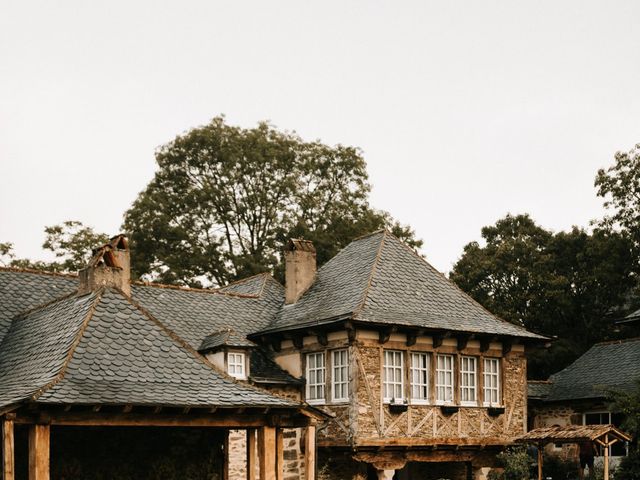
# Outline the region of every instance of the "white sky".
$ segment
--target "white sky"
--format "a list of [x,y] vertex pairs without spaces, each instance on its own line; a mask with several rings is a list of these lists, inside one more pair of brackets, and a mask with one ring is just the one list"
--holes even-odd
[[42,258],[43,227],[74,218],[108,233],[118,233],[124,211],[154,175],[154,148],[224,112],[229,122],[249,127],[266,118],[282,129],[295,130],[305,138],[362,147],[373,184],[372,203],[412,226],[425,241],[424,254],[439,269],[448,272],[467,242],[479,238],[480,228],[508,213],[530,212],[540,224],[558,231],[602,215],[601,201],[596,197],[592,182],[598,168],[610,165],[616,150],[628,150],[640,140],[640,3],[636,0],[372,1],[122,1],[50,0],[38,2],[1,0],[0,5],[0,241],[13,241],[19,256]]

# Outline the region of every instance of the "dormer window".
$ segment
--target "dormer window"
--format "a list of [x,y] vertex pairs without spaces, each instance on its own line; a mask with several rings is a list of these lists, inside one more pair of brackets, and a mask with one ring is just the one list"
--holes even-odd
[[227,373],[231,376],[238,379],[246,379],[245,362],[246,361],[244,353],[236,352],[229,352],[227,355]]

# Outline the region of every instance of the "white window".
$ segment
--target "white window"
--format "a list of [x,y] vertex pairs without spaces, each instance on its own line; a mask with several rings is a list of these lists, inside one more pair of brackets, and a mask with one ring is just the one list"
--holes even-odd
[[429,362],[430,358],[428,354],[424,353],[411,353],[411,367],[410,371],[411,385],[411,399],[412,403],[420,403],[424,404],[428,403],[429,397]]
[[245,353],[235,353],[229,352],[227,355],[227,366],[228,374],[233,377],[240,379],[246,378],[245,371]]
[[477,405],[477,358],[464,356],[460,358],[460,404],[470,406]]
[[325,397],[325,356],[323,351],[319,353],[309,353],[306,357],[306,378],[307,382],[306,387],[306,397],[308,403],[324,403]]
[[453,356],[449,355],[437,355],[436,360],[436,403],[441,404],[449,404],[453,403],[453,391],[454,376],[453,365]]
[[348,351],[344,349],[342,350],[336,350],[332,351],[332,401],[348,401],[348,378],[349,374],[348,363]]
[[385,402],[390,402],[393,400],[404,400],[403,367],[403,353],[399,351],[384,350],[383,387],[383,397]]
[[499,359],[495,358],[485,358],[483,366],[483,377],[484,399],[484,406],[498,406],[501,404],[500,397],[500,366]]

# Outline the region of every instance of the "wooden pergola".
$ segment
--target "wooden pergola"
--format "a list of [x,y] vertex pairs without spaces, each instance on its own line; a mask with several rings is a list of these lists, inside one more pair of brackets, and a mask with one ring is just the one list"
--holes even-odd
[[591,425],[581,426],[571,425],[569,426],[556,426],[536,428],[516,440],[517,443],[534,444],[538,447],[538,480],[542,480],[543,453],[543,447],[549,443],[560,443],[560,444],[589,442],[595,445],[601,445],[604,449],[604,479],[609,480],[609,447],[619,441],[630,441],[631,437],[627,433],[623,432],[612,425]]
[[[248,480],[282,480],[284,475],[284,445],[283,428],[302,428],[305,432],[305,462],[304,466],[305,478],[314,480],[316,467],[316,424],[327,416],[312,408],[188,408],[147,407],[127,405],[118,407],[96,405],[92,407],[67,405],[50,408],[21,408],[0,410],[0,422],[2,438],[2,480],[15,480],[15,462],[14,425],[24,425],[28,427],[28,480],[50,480],[50,447],[52,426],[100,427],[185,427],[242,429],[247,431],[246,457]],[[226,480],[228,473],[228,464],[223,475]]]

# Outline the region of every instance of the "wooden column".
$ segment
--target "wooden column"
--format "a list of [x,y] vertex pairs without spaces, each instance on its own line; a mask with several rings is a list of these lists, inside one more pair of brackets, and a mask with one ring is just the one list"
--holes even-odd
[[305,480],[315,480],[316,476],[316,429],[315,425],[306,426],[305,439]]
[[2,446],[3,458],[2,462],[3,468],[3,480],[15,480],[15,464],[14,447],[15,443],[14,438],[14,423],[12,418],[5,418],[2,422],[2,437],[3,441]]
[[50,425],[29,425],[29,480],[49,480],[50,476]]
[[276,431],[276,476],[277,480],[284,480],[284,445],[283,428],[277,428]]
[[264,426],[259,429],[258,436],[259,464],[260,462],[260,480],[276,480],[276,429],[273,427]]
[[226,430],[224,434],[223,451],[224,456],[223,461],[223,471],[222,480],[229,480],[229,473],[230,453],[229,430]]
[[543,450],[544,446],[542,443],[538,444],[538,451],[537,455],[538,463],[538,480],[542,480],[543,476]]
[[[605,444],[604,451],[604,480],[609,480],[609,446],[608,435],[605,435],[604,444]],[[591,477],[591,473],[590,471],[590,475]]]
[[258,463],[258,457],[256,441],[257,434],[256,429],[247,429],[246,441],[247,465],[247,480],[256,480],[256,467]]

